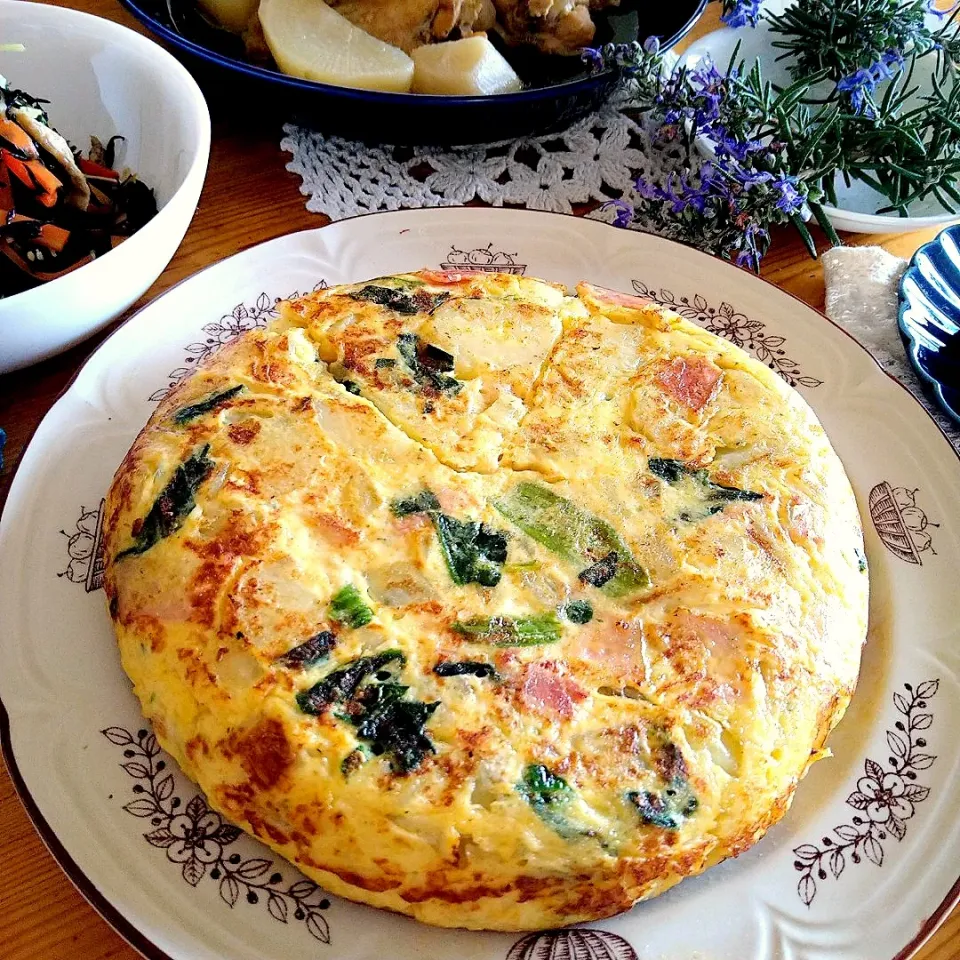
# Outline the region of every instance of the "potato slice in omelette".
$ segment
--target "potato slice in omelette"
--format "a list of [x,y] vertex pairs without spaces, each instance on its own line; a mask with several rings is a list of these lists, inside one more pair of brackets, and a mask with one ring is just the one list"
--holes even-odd
[[454,469],[490,473],[496,469],[503,446],[525,413],[524,404],[565,324],[584,312],[580,303],[567,297],[556,285],[511,275],[426,274],[382,278],[367,283],[318,292],[287,306],[282,314],[293,322],[303,323],[335,378],[372,402],[386,417]]
[[853,694],[866,630],[868,583],[857,504],[840,462],[806,403],[760,362],[666,310],[584,283],[572,297],[556,284],[512,275],[421,271],[323,290],[281,306],[279,318],[225,346],[164,399],[118,469],[107,502],[105,588],[124,666],[161,743],[205,792],[211,806],[286,857],[331,892],[443,926],[539,930],[610,916],[752,846],[784,812]]

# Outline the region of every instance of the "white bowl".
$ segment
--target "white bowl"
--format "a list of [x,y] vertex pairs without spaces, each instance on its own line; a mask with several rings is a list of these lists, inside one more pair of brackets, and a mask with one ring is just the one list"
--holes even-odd
[[0,373],[16,370],[69,348],[105,326],[139,298],[164,270],[180,243],[194,214],[204,178],[210,149],[210,117],[202,92],[187,71],[157,44],[124,27],[104,19],[63,8],[18,0],[0,0],[0,41],[23,43],[23,53],[0,53],[0,71],[14,87],[50,101],[47,110],[52,124],[72,143],[86,151],[94,134],[104,142],[116,134],[126,138],[117,148],[117,167],[128,167],[155,191],[159,212],[148,224],[112,251],[64,277],[0,301]]
[[[839,176],[835,182],[839,207],[823,204],[824,213],[836,230],[858,233],[904,233],[948,224],[958,220],[931,197],[912,205],[911,216],[901,217],[895,213],[877,214],[889,201],[866,183],[853,180],[848,188]],[[792,82],[785,61],[776,61],[783,51],[771,46],[774,37],[766,24],[762,22],[755,28],[734,29],[723,27],[700,38],[687,49],[681,57],[690,66],[708,55],[720,70],[725,70],[739,42],[738,58],[744,60],[748,68],[760,57],[764,77],[776,85],[787,86]],[[932,89],[929,74],[925,76],[918,70],[914,80],[923,88],[918,92],[917,97]],[[789,5],[781,0],[767,0],[762,10],[779,13]],[[698,138],[697,146],[707,157],[713,153],[705,138]],[[833,86],[826,83],[819,91],[825,96]],[[930,13],[927,19],[938,25]]]

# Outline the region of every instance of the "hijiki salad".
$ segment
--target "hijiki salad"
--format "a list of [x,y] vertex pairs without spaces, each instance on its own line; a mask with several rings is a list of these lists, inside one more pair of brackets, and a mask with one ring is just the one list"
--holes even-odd
[[[153,191],[132,173],[115,169],[117,144],[124,138],[112,136],[106,144],[93,137],[86,157],[50,125],[43,101],[13,87],[0,75],[0,297],[8,296],[64,275],[105,254],[146,224],[158,211]],[[1,49],[17,49],[12,45]]]

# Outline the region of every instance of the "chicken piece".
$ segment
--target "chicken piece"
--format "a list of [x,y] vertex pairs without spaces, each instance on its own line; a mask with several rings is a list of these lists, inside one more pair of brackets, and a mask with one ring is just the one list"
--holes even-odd
[[422,44],[445,40],[456,31],[462,38],[491,29],[494,25],[495,11],[492,0],[338,0],[332,0],[330,5],[339,13],[354,24],[382,41],[396,46],[409,53]]
[[372,35],[409,53],[420,45],[496,30],[509,45],[534,45],[544,53],[575,55],[593,41],[595,28],[590,11],[618,5],[619,0],[330,0],[330,5],[351,22]]
[[545,54],[576,54],[594,40],[595,27],[589,11],[617,5],[620,0],[494,0],[497,16],[497,30],[509,44],[533,44]]

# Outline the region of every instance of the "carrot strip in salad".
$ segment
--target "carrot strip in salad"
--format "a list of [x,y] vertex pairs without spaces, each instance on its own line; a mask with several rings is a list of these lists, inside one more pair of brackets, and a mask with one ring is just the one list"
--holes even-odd
[[39,156],[37,146],[26,132],[17,124],[7,117],[0,115],[0,139],[4,140],[20,153],[20,159],[35,159]]
[[97,177],[115,180],[119,180],[120,176],[119,172],[100,164],[84,158],[78,158],[77,165],[82,172],[89,177]]
[[62,252],[70,235],[70,231],[51,223],[42,223],[34,219],[0,207],[0,222],[6,225],[17,224],[36,224],[35,242],[56,253]]
[[58,192],[63,186],[62,182],[38,159],[24,163],[27,170],[31,173],[38,188],[37,200],[46,207],[51,207],[57,202]]
[[0,149],[0,159],[13,176],[25,186],[34,190],[35,184],[24,162],[15,157],[8,150]]

